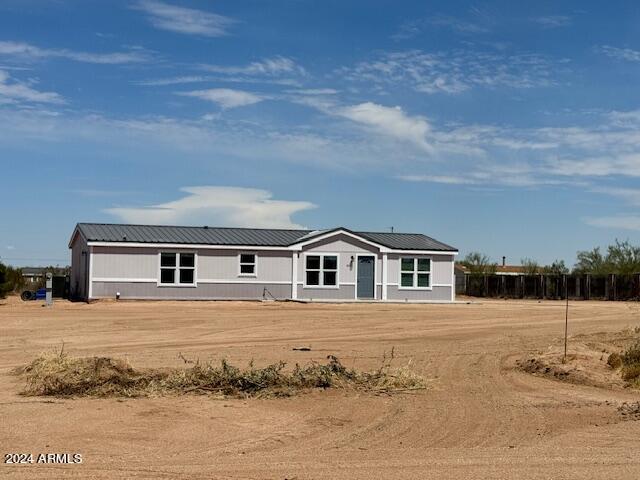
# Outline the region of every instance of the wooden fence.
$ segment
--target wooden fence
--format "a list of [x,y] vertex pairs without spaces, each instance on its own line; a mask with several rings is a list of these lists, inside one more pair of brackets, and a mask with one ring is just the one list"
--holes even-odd
[[480,297],[511,298],[564,299],[567,295],[571,299],[598,300],[640,300],[640,274],[624,275],[613,274],[603,275],[549,275],[545,274],[531,275],[523,275],[471,274],[467,273],[460,277],[456,277],[456,294]]

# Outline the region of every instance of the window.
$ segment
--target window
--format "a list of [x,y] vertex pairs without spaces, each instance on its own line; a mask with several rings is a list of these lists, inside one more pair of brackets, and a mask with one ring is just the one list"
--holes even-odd
[[430,280],[431,260],[428,258],[413,258],[401,257],[400,288],[430,288],[431,286]]
[[314,286],[319,287],[336,287],[338,284],[338,255],[330,255],[322,254],[320,255],[307,255],[305,262],[305,286],[310,287]]
[[256,254],[242,253],[239,256],[239,276],[256,276]]
[[195,285],[195,253],[160,252],[160,284],[165,285]]

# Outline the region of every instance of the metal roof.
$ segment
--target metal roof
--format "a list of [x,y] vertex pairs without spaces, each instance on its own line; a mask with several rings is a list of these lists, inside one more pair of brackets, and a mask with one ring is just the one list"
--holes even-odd
[[340,227],[328,230],[304,230],[214,227],[170,226],[117,224],[79,223],[76,228],[88,241],[103,242],[165,243],[178,244],[261,246],[286,247],[302,241],[307,241],[319,236],[335,231],[344,230],[371,242],[396,250],[417,250],[456,251],[458,250],[423,234],[372,232],[355,232]]

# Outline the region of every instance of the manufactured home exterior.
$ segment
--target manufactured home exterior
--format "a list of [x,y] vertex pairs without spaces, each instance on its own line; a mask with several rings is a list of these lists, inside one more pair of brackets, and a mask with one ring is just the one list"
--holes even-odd
[[71,274],[71,293],[74,298],[88,301],[101,298],[199,300],[260,300],[264,299],[320,301],[452,302],[455,298],[454,259],[458,252],[455,248],[422,234],[355,232],[342,227],[320,231],[300,230],[162,226],[81,223],[76,226],[69,243],[72,261]]

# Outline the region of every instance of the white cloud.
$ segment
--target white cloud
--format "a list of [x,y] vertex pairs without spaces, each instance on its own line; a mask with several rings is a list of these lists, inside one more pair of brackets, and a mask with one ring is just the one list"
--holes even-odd
[[398,176],[398,179],[411,182],[423,182],[438,183],[454,185],[473,184],[479,183],[477,181],[467,178],[460,176],[427,175],[417,175],[402,175]]
[[274,200],[272,193],[267,190],[224,186],[200,186],[181,188],[187,195],[178,200],[145,207],[122,207],[106,209],[105,211],[128,223],[157,224],[180,224],[222,226],[268,228],[304,228],[291,219],[292,215],[305,210],[316,208],[314,204],[304,201],[292,201]]
[[614,59],[635,62],[640,62],[640,51],[627,48],[622,48],[611,46],[606,45],[602,46],[596,47],[596,51]]
[[489,32],[490,28],[485,24],[476,23],[445,15],[438,15],[428,18],[421,18],[409,20],[403,23],[400,27],[398,32],[390,37],[398,41],[413,38],[434,27],[442,27],[447,28],[459,34],[480,34]]
[[596,193],[600,193],[616,197],[625,200],[629,204],[635,206],[640,206],[640,189],[617,187],[596,187],[591,190]]
[[6,248],[8,250],[15,250],[15,246],[11,245],[7,245]]
[[338,115],[353,121],[373,128],[377,131],[383,134],[400,140],[409,141],[423,150],[431,152],[433,147],[427,142],[426,137],[430,130],[429,124],[424,117],[407,115],[400,106],[392,107],[388,107],[369,102],[362,104],[338,108],[334,113]]
[[151,23],[157,28],[179,33],[216,37],[223,36],[228,34],[228,29],[236,22],[231,18],[216,14],[200,10],[177,6],[154,0],[140,0],[133,8],[143,11],[148,15]]
[[180,84],[197,83],[208,81],[211,77],[201,76],[178,76],[180,77],[175,77],[156,79],[152,79],[135,82],[137,85],[150,86],[164,86]]
[[599,217],[589,217],[582,219],[586,224],[597,227],[613,229],[622,229],[627,230],[640,231],[640,216],[628,215],[617,215],[619,216]]
[[546,57],[534,54],[523,54],[511,55],[463,50],[429,53],[418,50],[384,53],[372,61],[361,62],[350,68],[341,68],[336,71],[337,75],[347,80],[372,85],[383,91],[395,88],[411,88],[416,91],[432,94],[437,93],[457,94],[475,87],[492,88],[504,87],[523,89],[556,85],[556,77],[562,73],[565,60],[553,61]]
[[545,28],[556,28],[565,27],[571,25],[572,21],[571,17],[563,15],[550,15],[546,16],[542,16],[533,18],[532,20],[540,25]]
[[4,55],[30,59],[51,58],[64,58],[79,62],[99,64],[121,64],[147,62],[151,59],[150,53],[138,47],[127,52],[103,53],[95,53],[81,52],[64,49],[45,49],[22,42],[0,41],[0,55]]
[[178,95],[188,96],[198,98],[216,103],[224,109],[229,109],[254,104],[261,101],[265,98],[249,92],[231,89],[217,88],[215,89],[200,90],[185,92],[177,92]]
[[306,75],[305,69],[293,60],[289,58],[281,56],[276,56],[271,58],[266,58],[259,61],[252,62],[246,65],[236,66],[229,66],[206,64],[199,65],[201,69],[207,71],[221,74],[234,75],[267,76],[277,76],[287,74]]
[[318,95],[335,95],[339,93],[337,90],[330,88],[318,88],[316,89],[297,89],[287,90],[286,93],[296,94],[303,95],[309,95],[313,96]]
[[7,71],[0,70],[0,103],[9,103],[26,101],[27,102],[43,103],[60,104],[65,103],[64,99],[58,94],[54,92],[44,92],[36,90],[29,86],[12,79]]

